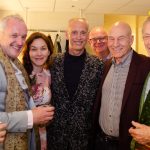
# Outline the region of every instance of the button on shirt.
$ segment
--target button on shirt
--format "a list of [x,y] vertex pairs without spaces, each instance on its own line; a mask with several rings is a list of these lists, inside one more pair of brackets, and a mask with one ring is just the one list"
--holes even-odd
[[116,64],[114,60],[113,59],[111,67],[105,79],[102,89],[102,96],[100,112],[99,119],[99,123],[102,129],[105,133],[105,134],[117,137],[119,136],[119,127],[121,110],[122,102],[125,86],[126,81],[133,52],[134,51],[130,51],[127,55],[123,57],[123,58],[119,64]]

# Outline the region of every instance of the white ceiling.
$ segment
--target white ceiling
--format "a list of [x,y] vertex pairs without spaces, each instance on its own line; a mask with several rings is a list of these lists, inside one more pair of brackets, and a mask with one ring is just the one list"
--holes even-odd
[[90,13],[111,14],[122,14],[141,15],[148,15],[148,11],[150,10],[150,0],[0,0],[0,10],[4,10],[23,11],[35,11],[42,12],[40,11],[55,12],[71,12]]

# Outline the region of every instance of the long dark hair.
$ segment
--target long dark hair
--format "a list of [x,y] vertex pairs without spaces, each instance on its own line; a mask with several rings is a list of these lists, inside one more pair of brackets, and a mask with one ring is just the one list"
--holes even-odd
[[28,74],[30,75],[33,69],[32,63],[29,55],[30,47],[30,46],[35,39],[39,39],[39,38],[43,39],[46,43],[49,51],[50,51],[50,55],[49,55],[45,64],[45,68],[49,68],[50,62],[50,56],[52,55],[53,51],[53,43],[51,39],[51,38],[48,37],[44,34],[39,32],[35,32],[31,34],[26,41],[24,46],[23,48],[22,61],[23,65],[25,68]]

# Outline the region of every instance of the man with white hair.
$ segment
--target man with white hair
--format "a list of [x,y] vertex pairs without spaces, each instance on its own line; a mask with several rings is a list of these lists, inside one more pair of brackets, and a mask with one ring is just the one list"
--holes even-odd
[[71,18],[68,23],[67,33],[66,33],[69,44],[68,51],[62,54],[57,55],[54,59],[54,61],[51,67],[52,84],[51,88],[53,93],[52,100],[56,109],[55,117],[53,121],[47,128],[48,150],[86,150],[89,148],[89,144],[91,139],[92,115],[93,108],[93,104],[96,98],[96,94],[99,84],[103,70],[103,63],[97,57],[89,55],[86,51],[85,46],[87,42],[88,36],[88,30],[89,26],[85,18]]
[[6,150],[35,150],[36,148],[34,137],[34,132],[32,129],[34,124],[38,125],[39,124],[44,124],[53,118],[54,111],[54,107],[32,107],[33,101],[30,95],[30,87],[27,75],[22,65],[17,58],[20,53],[26,38],[27,34],[27,29],[26,25],[24,21],[20,16],[16,15],[12,15],[4,18],[0,21],[0,84],[0,121],[7,124],[7,134],[3,148]]
[[[132,122],[133,127],[130,128],[129,131],[131,135],[132,135],[134,140],[138,142],[139,144],[132,145],[134,149],[134,145],[136,148],[137,149],[142,147],[142,149],[150,149],[150,110],[150,97],[149,93],[150,89],[150,72],[145,82],[141,99],[141,104],[139,114],[139,121],[140,123],[133,121]],[[148,17],[143,24],[142,33],[143,35],[143,39],[145,47],[150,58],[150,17]]]

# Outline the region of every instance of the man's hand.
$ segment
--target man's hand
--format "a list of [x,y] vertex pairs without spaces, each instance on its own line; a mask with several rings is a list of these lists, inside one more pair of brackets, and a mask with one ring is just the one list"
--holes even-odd
[[33,124],[35,124],[39,125],[48,123],[48,121],[52,120],[54,115],[54,107],[52,106],[45,105],[37,107],[33,109],[32,108],[33,118]]
[[132,126],[129,130],[129,132],[134,139],[134,140],[143,145],[145,145],[149,143],[150,143],[150,126],[149,126],[142,124],[132,121],[133,128]]
[[6,131],[6,129],[7,125],[3,123],[0,123],[0,143],[3,143],[5,139]]

